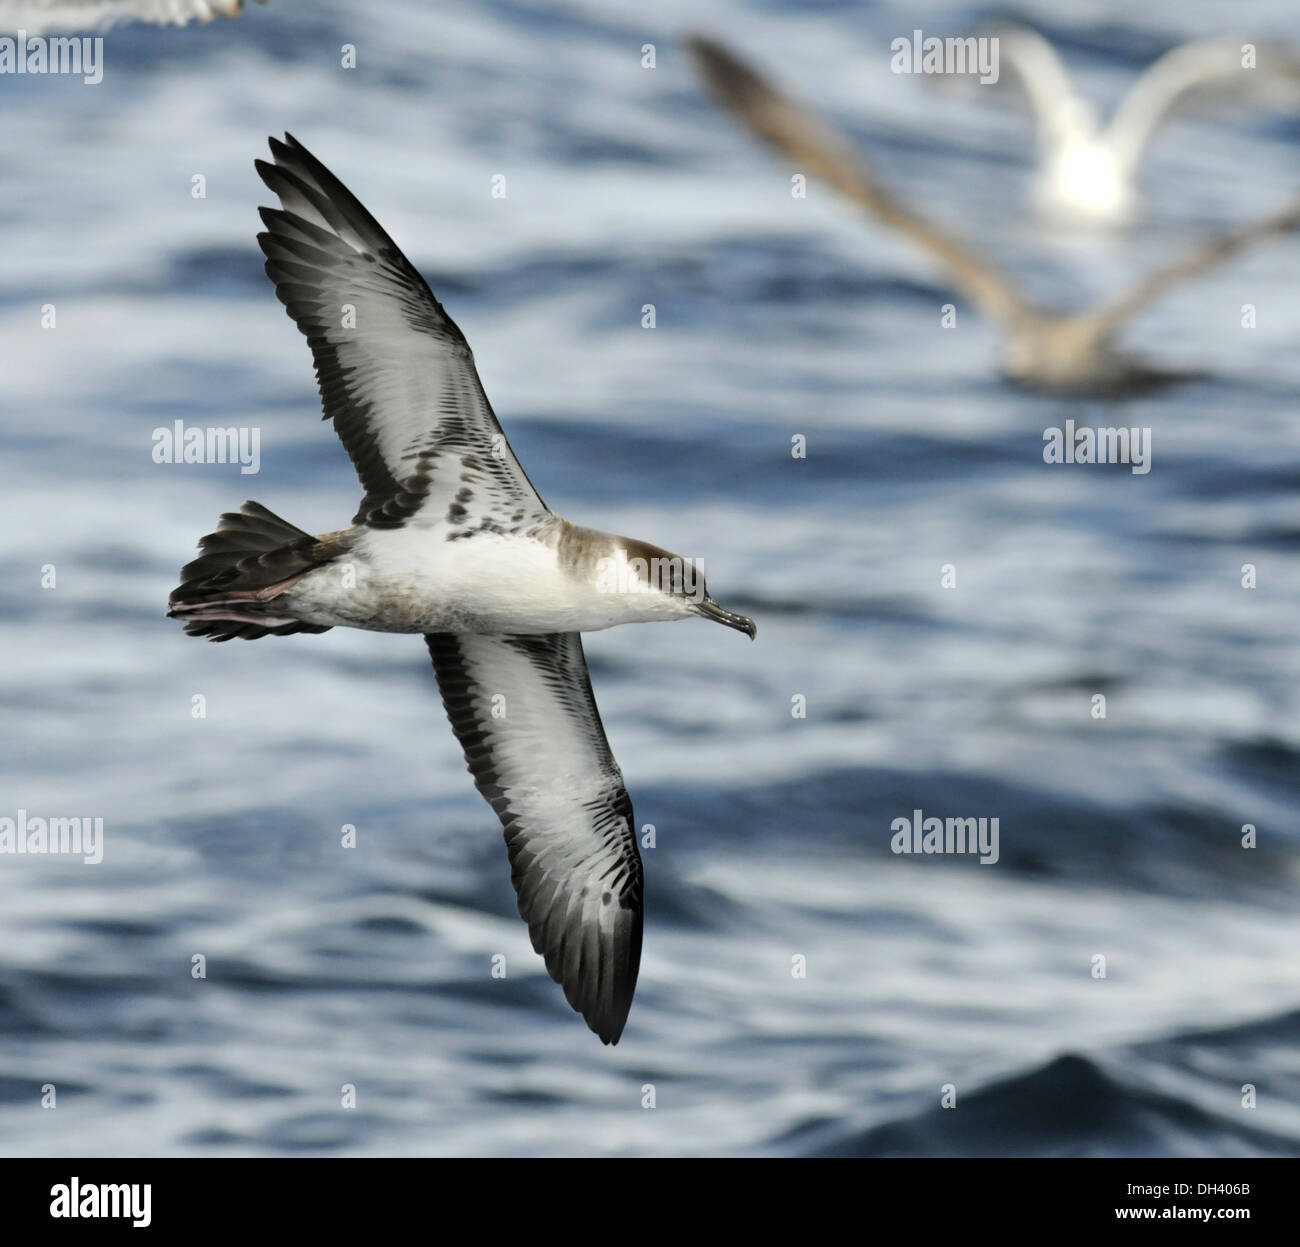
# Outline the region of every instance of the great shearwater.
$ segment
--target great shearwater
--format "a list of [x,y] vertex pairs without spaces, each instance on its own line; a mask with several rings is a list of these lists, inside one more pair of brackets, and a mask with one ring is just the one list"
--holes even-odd
[[205,23],[218,16],[236,17],[242,9],[244,0],[0,0],[0,29],[22,30],[32,35],[47,31],[100,29],[125,21],[137,21],[161,25],[184,25],[195,19]]
[[822,179],[873,217],[919,245],[941,261],[954,287],[1005,332],[1001,366],[1008,380],[1026,389],[1062,395],[1090,395],[1112,398],[1193,379],[1202,373],[1154,367],[1116,346],[1114,339],[1121,326],[1165,290],[1229,258],[1254,243],[1300,225],[1300,198],[1270,217],[1223,234],[1168,265],[1143,276],[1120,297],[1085,310],[1065,312],[1045,308],[1025,298],[1006,275],[886,190],[836,128],[787,96],[727,48],[710,39],[695,36],[688,45],[712,94],[777,153],[794,162],[792,170]]
[[346,627],[424,635],[447,713],[478,789],[503,823],[519,910],[551,975],[604,1043],[618,1042],[633,998],[642,945],[642,869],[629,798],[593,698],[580,633],[628,623],[703,617],[755,636],[755,623],[716,604],[695,565],[656,546],[570,523],[548,510],[518,463],[484,393],[469,344],[413,266],[365,208],[322,163],[288,135],[269,142],[275,163],[258,160],[255,168],[283,207],[260,209],[266,231],[257,235],[275,291],[312,348],[323,406],[354,464],[365,494],[351,527],[321,536],[307,534],[252,501],[222,518],[170,597],[170,616],[186,620],[186,633],[220,642]]
[[1141,73],[1105,125],[1100,122],[1094,104],[1078,93],[1061,58],[1042,34],[1023,26],[1002,23],[981,34],[998,41],[1000,61],[1020,88],[1034,119],[1041,163],[1034,198],[1043,215],[1097,226],[1121,226],[1133,221],[1139,201],[1136,180],[1139,163],[1156,130],[1169,115],[1197,96],[1214,91],[1265,103],[1272,92],[1293,111],[1300,99],[1300,63],[1293,51],[1231,38],[1212,38],[1185,43],[1164,53]]

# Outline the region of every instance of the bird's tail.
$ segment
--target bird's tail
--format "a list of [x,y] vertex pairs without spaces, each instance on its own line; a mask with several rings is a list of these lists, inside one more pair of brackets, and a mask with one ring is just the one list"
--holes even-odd
[[336,558],[344,547],[339,541],[314,537],[281,519],[260,504],[249,501],[236,513],[222,514],[217,530],[200,539],[200,555],[181,570],[182,583],[170,594],[168,616],[186,621],[185,633],[220,641],[304,632],[323,633],[328,627],[306,623],[277,610],[276,600],[309,571]]

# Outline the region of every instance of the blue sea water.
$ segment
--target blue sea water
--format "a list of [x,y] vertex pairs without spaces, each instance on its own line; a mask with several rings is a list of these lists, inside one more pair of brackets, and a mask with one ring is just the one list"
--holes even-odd
[[[1061,236],[1029,216],[1032,132],[1019,112],[889,72],[889,41],[912,32],[961,34],[987,12],[969,4],[663,0],[649,14],[604,0],[272,1],[235,22],[178,31],[123,26],[106,37],[103,83],[0,75],[0,498],[0,692],[4,705],[0,813],[104,818],[103,862],[0,855],[0,1150],[7,1155],[1262,1155],[1300,1152],[1300,939],[1296,761],[1300,756],[1300,238],[1281,238],[1151,305],[1125,339],[1160,362],[1206,367],[1210,380],[1116,405],[1032,398],[998,380],[995,332],[963,307],[955,330],[938,328],[949,290],[929,259],[855,217],[818,186],[796,201],[784,171],[704,99],[681,52],[687,30],[717,32],[842,122],[897,190],[978,243],[1046,303],[1084,303],[1296,192],[1300,119],[1203,109],[1163,129],[1143,173],[1146,222],[1127,237]],[[419,639],[348,632],[212,646],[161,617],[178,569],[220,512],[252,497],[312,532],[345,524],[359,495],[347,458],[320,418],[308,353],[261,272],[254,159],[287,128],[332,166],[419,266],[473,344],[486,389],[534,483],[558,513],[703,558],[715,597],[759,621],[758,643],[703,624],[613,630],[587,638],[594,687],[641,825],[651,824],[642,980],[622,1043],[602,1048],[546,975],[516,914],[499,827],[465,772]],[[1139,68],[1176,41],[1224,30],[1221,4],[1070,2],[1016,7],[1060,45],[1088,95],[1109,107]],[[1153,470],[1044,464],[1043,432],[1065,421],[1151,428]],[[999,861],[892,854],[892,822],[913,813],[999,819]],[[260,429],[261,469],[153,462],[153,432],[175,422]],[[1263,41],[1295,27],[1289,0],[1233,6],[1234,28]]]

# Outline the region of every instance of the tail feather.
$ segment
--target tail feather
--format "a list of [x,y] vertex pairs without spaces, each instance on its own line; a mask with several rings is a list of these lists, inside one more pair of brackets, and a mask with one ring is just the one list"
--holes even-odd
[[221,641],[305,632],[320,633],[330,628],[298,621],[278,610],[274,601],[306,573],[333,560],[347,548],[339,537],[320,539],[286,522],[260,504],[249,501],[236,513],[222,514],[217,531],[200,539],[200,555],[181,570],[182,583],[170,595],[168,616],[186,620],[186,634]]

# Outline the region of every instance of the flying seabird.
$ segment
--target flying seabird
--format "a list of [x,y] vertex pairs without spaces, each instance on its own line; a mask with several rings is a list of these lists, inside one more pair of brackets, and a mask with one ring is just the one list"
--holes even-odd
[[1245,40],[1215,37],[1183,44],[1163,54],[1142,72],[1104,126],[1091,102],[1077,92],[1064,64],[1051,44],[1037,31],[1009,23],[991,28],[986,37],[998,39],[999,65],[1011,70],[1034,117],[1041,165],[1034,197],[1044,215],[1093,225],[1116,226],[1132,221],[1139,199],[1135,180],[1139,163],[1155,131],[1170,114],[1209,88],[1230,89],[1238,96],[1261,98],[1272,88],[1286,89],[1289,106],[1295,107],[1300,79],[1300,62],[1293,54],[1277,55],[1265,47],[1256,66],[1243,65]]
[[242,10],[244,0],[0,0],[0,30],[13,31],[23,30],[30,35],[40,35],[47,31],[66,31],[102,29],[123,21],[137,21],[163,25],[184,25],[195,19],[206,23],[216,16],[235,17]]
[[955,288],[1005,332],[1001,366],[1008,380],[1026,389],[1054,394],[1111,397],[1154,389],[1203,374],[1152,367],[1116,346],[1113,339],[1123,324],[1165,290],[1223,261],[1256,242],[1300,225],[1300,198],[1269,218],[1228,232],[1170,264],[1145,275],[1120,297],[1086,310],[1065,312],[1044,309],[1023,297],[1004,274],[889,193],[853,150],[851,143],[828,122],[785,95],[749,65],[714,40],[694,36],[688,45],[714,97],[781,155],[795,162],[795,170],[821,178],[875,219],[903,234],[942,261]]
[[321,536],[307,534],[253,501],[223,516],[171,596],[169,615],[186,621],[186,633],[219,641],[347,627],[424,635],[446,710],[478,789],[503,823],[519,910],[551,975],[604,1043],[618,1042],[633,998],[642,944],[642,870],[629,798],[593,698],[580,633],[627,623],[702,617],[755,636],[754,621],[718,606],[694,565],[656,546],[573,524],[548,510],[518,463],[484,393],[468,343],[423,279],[368,211],[321,162],[287,134],[255,168],[282,206],[260,209],[266,231],[257,235],[275,291],[312,348],[322,402],[360,477],[365,494],[351,527]]

